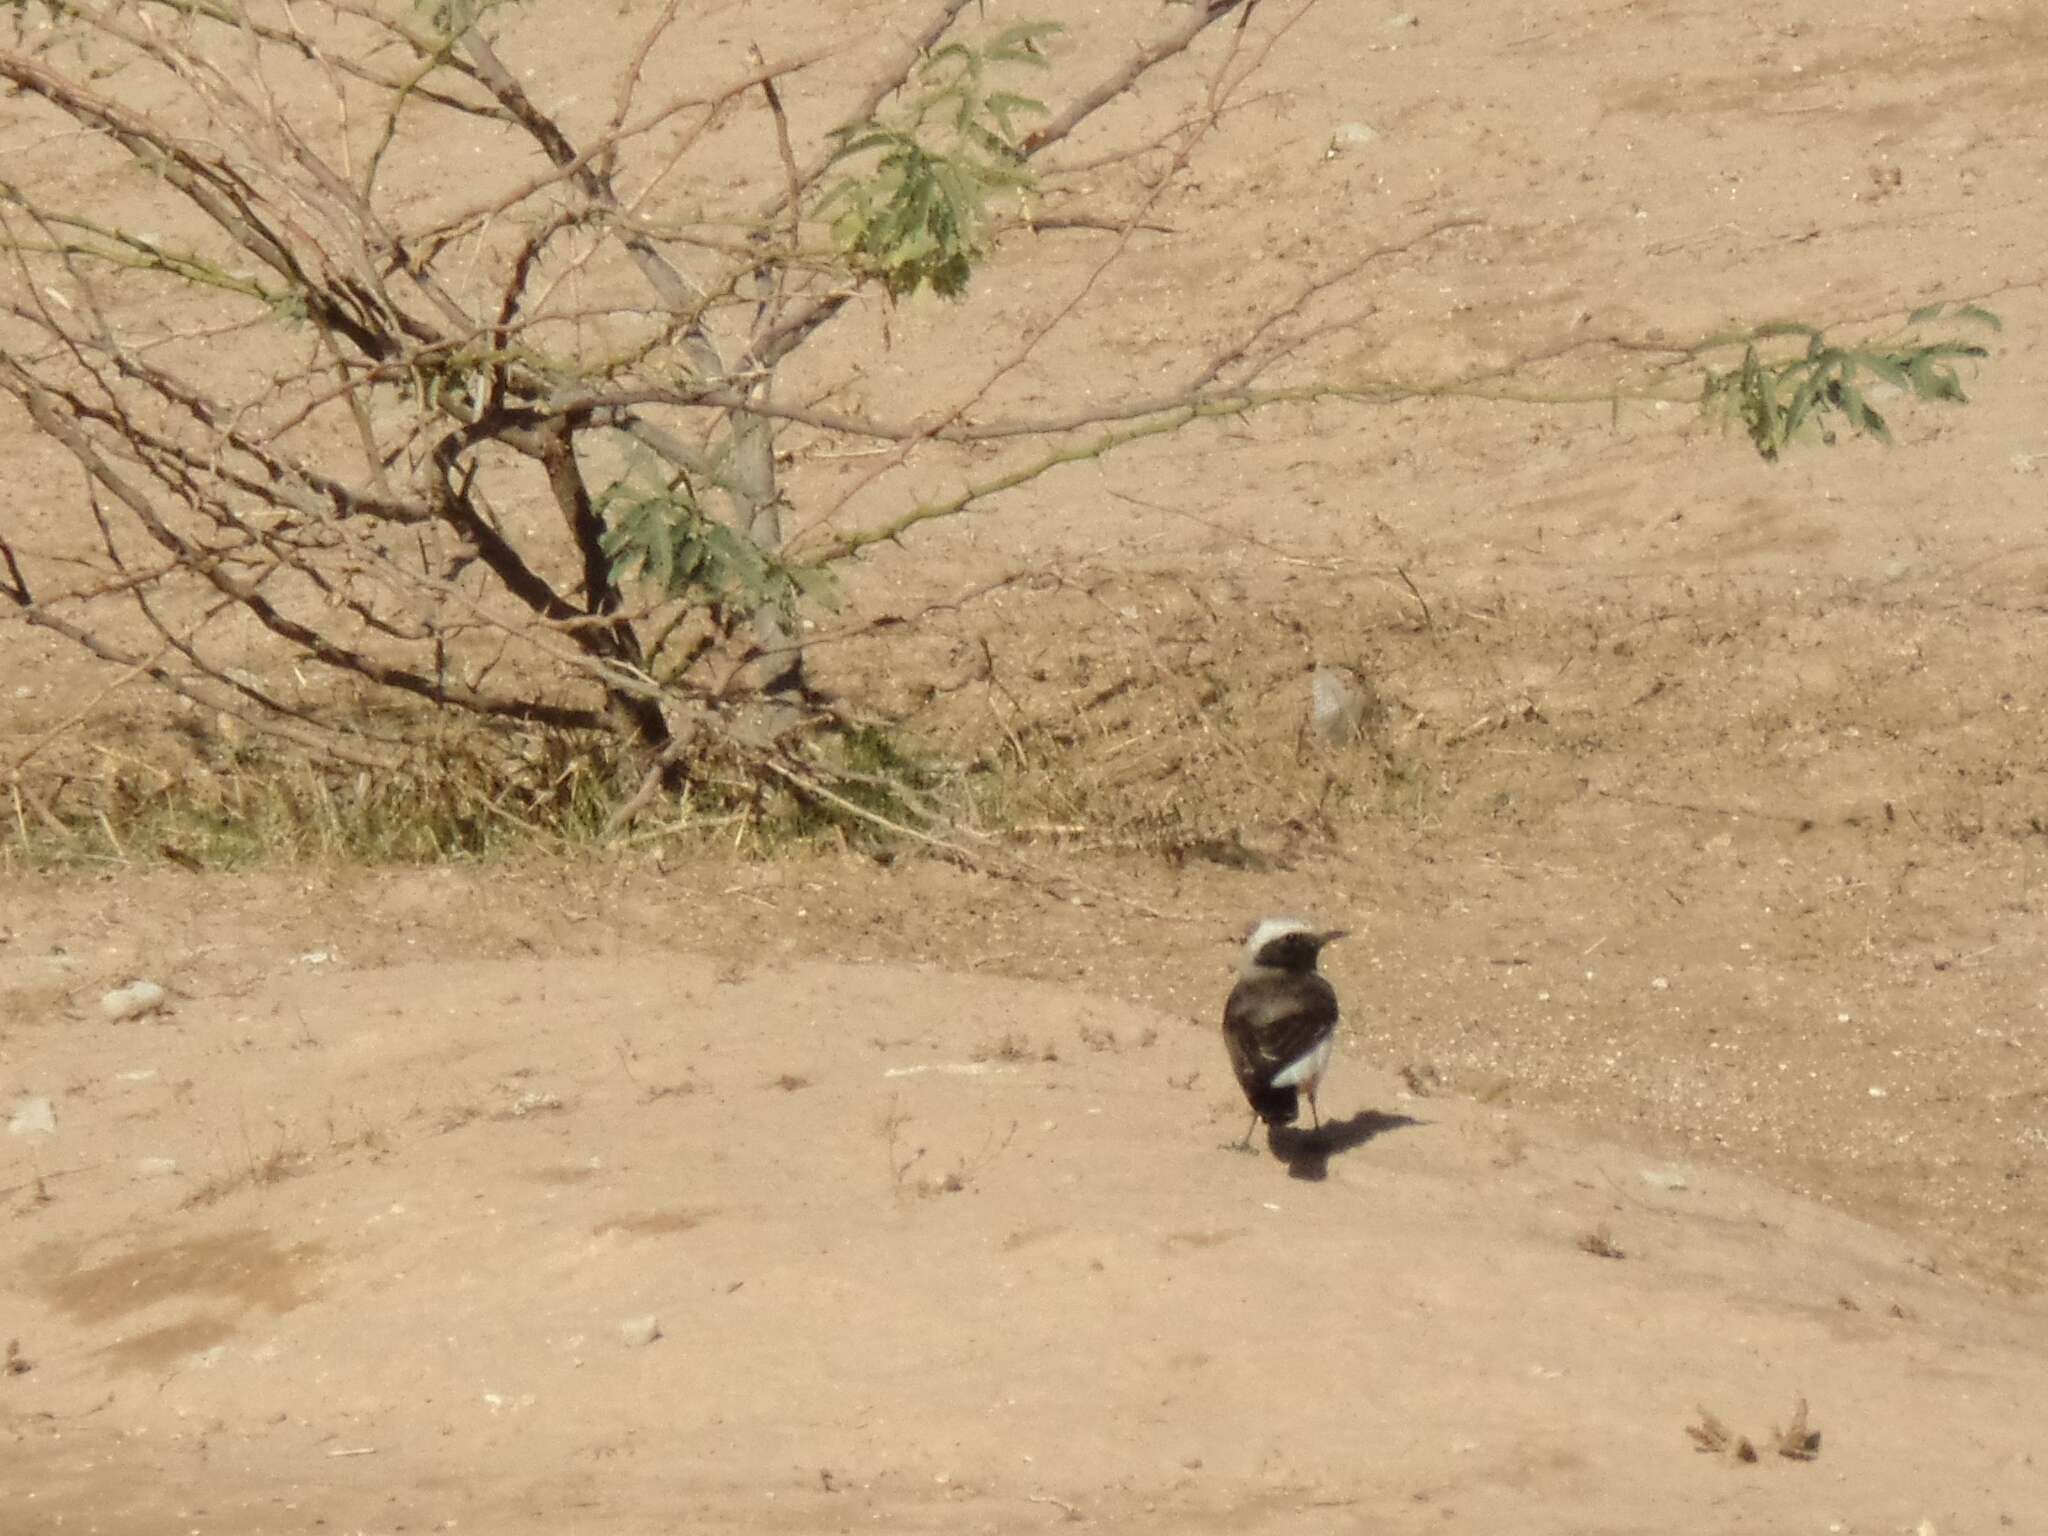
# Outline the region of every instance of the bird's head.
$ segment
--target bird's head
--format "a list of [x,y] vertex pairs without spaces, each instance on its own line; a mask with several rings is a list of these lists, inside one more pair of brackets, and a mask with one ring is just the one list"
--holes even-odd
[[1303,920],[1288,918],[1271,918],[1260,921],[1245,941],[1242,968],[1247,975],[1256,972],[1313,972],[1316,968],[1319,954],[1324,945],[1345,936],[1345,930],[1317,930]]

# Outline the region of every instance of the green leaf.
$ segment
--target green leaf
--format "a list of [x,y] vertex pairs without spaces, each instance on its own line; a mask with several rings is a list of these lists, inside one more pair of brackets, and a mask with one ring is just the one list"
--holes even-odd
[[1929,322],[1940,317],[1945,307],[1942,303],[1937,302],[1914,310],[1907,318],[1906,324],[1910,327]]
[[1943,366],[1931,354],[1921,353],[1912,358],[1908,370],[1914,392],[1922,399],[1962,401],[1966,399],[1959,378],[1953,370]]
[[1895,355],[1873,353],[1864,355],[1861,360],[1865,367],[1887,383],[1902,390],[1916,391],[1916,383],[1905,367],[1901,367]]
[[1793,435],[1806,420],[1829,387],[1830,381],[1823,370],[1810,370],[1796,392],[1786,410],[1787,436]]
[[1993,313],[1975,304],[1964,304],[1955,311],[1956,318],[1967,320],[1983,325],[1992,331],[2002,333],[2002,321]]

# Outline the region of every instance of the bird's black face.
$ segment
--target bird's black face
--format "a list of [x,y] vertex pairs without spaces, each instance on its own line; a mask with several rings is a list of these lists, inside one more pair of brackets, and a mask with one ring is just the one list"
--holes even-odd
[[1294,931],[1279,936],[1267,942],[1258,952],[1256,962],[1260,967],[1297,972],[1311,971],[1316,968],[1319,952],[1324,945],[1342,935],[1342,930],[1322,933]]

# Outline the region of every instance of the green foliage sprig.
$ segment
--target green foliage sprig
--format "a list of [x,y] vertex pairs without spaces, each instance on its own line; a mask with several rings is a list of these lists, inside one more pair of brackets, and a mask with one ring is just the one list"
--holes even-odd
[[1044,103],[1009,91],[989,89],[990,65],[1050,67],[1039,43],[1063,29],[1044,23],[1010,27],[981,50],[955,43],[933,53],[920,70],[930,88],[918,99],[907,127],[868,122],[835,130],[835,163],[873,152],[878,158],[870,175],[843,178],[830,188],[817,209],[822,216],[838,209],[832,232],[843,256],[854,272],[879,278],[893,297],[906,297],[927,286],[944,298],[964,293],[975,263],[987,251],[983,234],[987,198],[996,191],[1028,189],[1034,181],[1025,165],[1016,119],[1025,114],[1046,115]]
[[831,606],[835,597],[833,577],[825,566],[790,562],[765,549],[738,530],[704,513],[688,480],[671,475],[652,453],[629,439],[626,472],[603,489],[593,503],[606,525],[599,542],[618,586],[637,579],[653,586],[668,600],[695,600],[723,611],[747,613],[773,606],[793,618],[800,599]]
[[[1772,462],[1809,425],[1817,426],[1824,444],[1836,441],[1827,419],[1838,414],[1855,434],[1868,436],[1888,445],[1893,441],[1885,418],[1870,402],[1867,392],[1873,381],[1924,400],[1961,402],[1967,399],[1954,363],[1988,355],[1983,345],[1957,340],[1922,342],[1909,334],[1891,345],[1832,346],[1821,329],[1799,322],[1774,322],[1738,337],[1718,338],[1708,345],[1744,343],[1743,361],[1734,369],[1706,371],[1701,406],[1724,423],[1739,422],[1763,458]],[[1950,308],[1937,304],[1914,311],[1907,319],[1908,330],[1944,316],[2000,331],[2002,323],[1990,312],[1970,303]],[[1804,336],[1805,352],[1775,359],[1766,355],[1770,341]]]

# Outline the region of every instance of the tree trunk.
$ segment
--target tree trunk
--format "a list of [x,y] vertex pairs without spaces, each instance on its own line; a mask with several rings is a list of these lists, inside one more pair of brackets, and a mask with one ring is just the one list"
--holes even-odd
[[[773,420],[766,416],[738,410],[732,417],[733,450],[731,492],[736,525],[755,545],[773,554],[782,543],[781,500],[777,483]],[[808,691],[800,637],[782,608],[766,602],[753,613],[755,644],[760,653],[742,672],[745,680],[766,697],[792,703],[800,701]],[[764,382],[750,391],[751,396],[765,398],[771,386]]]

